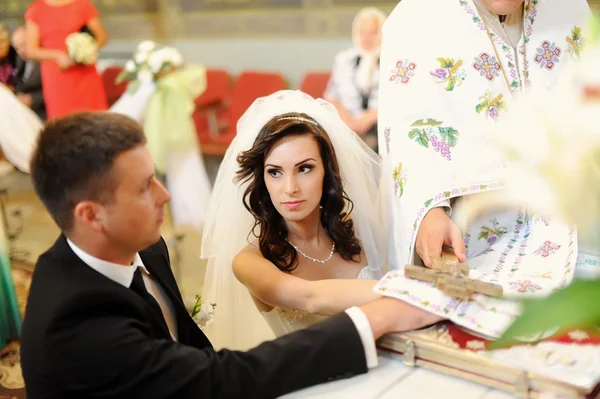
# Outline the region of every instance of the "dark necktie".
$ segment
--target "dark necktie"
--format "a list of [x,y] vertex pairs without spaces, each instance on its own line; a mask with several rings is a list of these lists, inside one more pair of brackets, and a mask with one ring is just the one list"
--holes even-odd
[[156,300],[147,290],[145,286],[140,268],[138,267],[135,272],[130,288],[133,291],[142,297],[151,307],[164,323],[166,327],[167,326],[160,306]]

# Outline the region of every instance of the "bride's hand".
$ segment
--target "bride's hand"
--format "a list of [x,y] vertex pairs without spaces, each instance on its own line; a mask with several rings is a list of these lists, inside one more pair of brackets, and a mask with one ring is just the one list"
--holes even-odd
[[382,335],[389,333],[415,330],[423,328],[444,320],[445,318],[431,313],[416,307],[400,300],[388,297],[383,297],[360,307],[369,321],[376,339]]
[[431,267],[433,260],[441,257],[443,244],[452,247],[456,256],[461,263],[466,261],[466,249],[462,235],[458,228],[447,215],[442,207],[438,207],[432,209],[427,213],[420,226],[417,236],[415,248],[417,253],[427,267]]

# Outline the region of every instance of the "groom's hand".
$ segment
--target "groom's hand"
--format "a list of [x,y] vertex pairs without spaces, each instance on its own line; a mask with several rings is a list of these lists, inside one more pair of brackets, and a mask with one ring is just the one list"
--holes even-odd
[[441,257],[442,251],[442,247],[445,245],[453,248],[455,254],[461,263],[466,262],[466,249],[462,235],[458,228],[447,215],[442,207],[438,207],[430,210],[423,219],[418,232],[415,247],[417,253],[427,267],[431,267],[433,260]]

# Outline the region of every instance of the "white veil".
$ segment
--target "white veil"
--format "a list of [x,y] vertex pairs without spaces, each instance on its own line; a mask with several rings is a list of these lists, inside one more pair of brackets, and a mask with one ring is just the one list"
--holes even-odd
[[244,248],[253,237],[249,235],[254,222],[252,215],[244,208],[242,197],[246,185],[233,183],[238,167],[236,159],[239,153],[251,148],[261,128],[275,116],[291,112],[305,113],[317,121],[328,134],[335,150],[345,191],[353,203],[352,217],[357,235],[362,242],[369,266],[379,277],[383,270],[385,249],[380,247],[384,242],[379,217],[379,198],[378,189],[380,169],[379,157],[353,132],[342,121],[333,105],[321,99],[315,99],[299,91],[284,90],[256,100],[238,122],[236,136],[229,147],[218,172],[209,204],[203,235],[201,258],[209,258],[202,296],[203,301],[213,302],[217,304],[213,321],[205,327],[205,331],[215,348],[246,350],[275,336],[255,306],[247,290],[234,276],[232,270],[232,260],[238,252]]

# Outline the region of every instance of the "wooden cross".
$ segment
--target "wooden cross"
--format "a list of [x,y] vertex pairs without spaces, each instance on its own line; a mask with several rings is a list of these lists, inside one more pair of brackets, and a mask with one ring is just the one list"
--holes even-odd
[[470,269],[468,265],[459,263],[457,258],[454,254],[451,249],[444,248],[441,258],[434,260],[431,268],[413,265],[405,265],[405,274],[406,277],[435,283],[438,289],[447,295],[462,299],[471,297],[473,293],[478,292],[489,296],[501,298],[503,294],[503,289],[501,285],[474,280],[469,278]]

